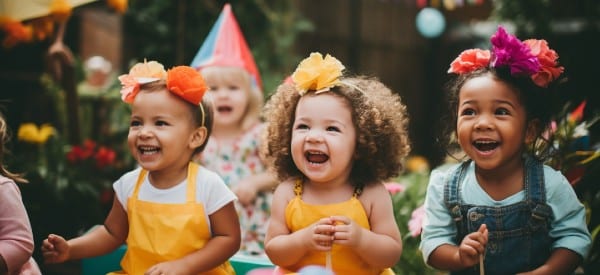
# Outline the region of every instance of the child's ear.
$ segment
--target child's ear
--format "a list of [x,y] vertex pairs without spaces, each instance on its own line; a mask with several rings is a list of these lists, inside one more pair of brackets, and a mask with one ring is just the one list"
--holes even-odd
[[195,149],[203,145],[206,141],[208,132],[206,127],[203,126],[198,128],[193,132],[190,142],[189,146],[193,149]]
[[536,139],[538,130],[540,126],[539,120],[535,119],[536,120],[533,120],[528,123],[525,135],[525,144],[529,144],[533,143]]

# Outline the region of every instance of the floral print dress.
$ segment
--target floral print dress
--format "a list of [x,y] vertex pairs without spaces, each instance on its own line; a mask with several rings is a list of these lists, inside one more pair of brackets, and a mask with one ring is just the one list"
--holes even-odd
[[[215,138],[210,137],[207,145],[200,158],[200,163],[209,169],[218,173],[230,188],[236,187],[245,177],[264,172],[266,171],[265,166],[259,156],[260,134],[264,127],[264,123],[259,123],[250,129],[230,145],[224,146],[220,144]],[[264,242],[267,226],[267,222],[270,216],[270,207],[272,192],[268,191],[263,191],[258,193],[254,204],[244,207],[236,200],[236,208],[240,221],[242,235],[242,239],[240,253],[251,255],[264,255]]]

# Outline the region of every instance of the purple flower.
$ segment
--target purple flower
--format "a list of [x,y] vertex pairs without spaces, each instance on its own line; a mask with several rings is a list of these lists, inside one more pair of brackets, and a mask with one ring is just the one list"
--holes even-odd
[[529,76],[539,71],[541,66],[536,56],[532,54],[529,47],[514,36],[507,33],[505,29],[501,26],[499,26],[497,32],[491,37],[492,49],[492,61],[491,63],[492,67],[498,67],[509,66],[511,75],[516,76],[524,75]]

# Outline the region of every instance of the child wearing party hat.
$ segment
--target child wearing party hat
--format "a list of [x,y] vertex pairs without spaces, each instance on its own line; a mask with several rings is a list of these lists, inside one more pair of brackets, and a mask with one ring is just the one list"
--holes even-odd
[[203,99],[206,88],[203,78],[195,69],[187,66],[177,66],[165,72],[161,64],[152,61],[136,64],[127,75],[118,78],[124,86],[121,91],[123,100],[131,105],[131,116],[128,143],[130,150],[140,167],[124,175],[113,184],[116,196],[105,223],[88,234],[67,241],[60,236],[51,234],[43,241],[42,252],[47,263],[57,263],[69,260],[93,257],[111,252],[126,242],[127,250],[121,262],[122,271],[110,274],[209,274],[222,275],[235,273],[228,260],[240,247],[240,228],[234,206],[235,196],[217,174],[193,162],[193,157],[204,149],[212,127],[212,110],[208,101]]
[[238,197],[236,204],[242,232],[242,241],[240,253],[251,255],[264,255],[264,240],[267,222],[270,215],[271,192],[276,182],[274,176],[267,172],[259,153],[259,136],[264,126],[260,117],[263,101],[260,76],[252,55],[229,4],[226,5],[190,66],[200,70],[206,81],[208,88],[207,96],[213,101],[215,113],[213,131],[206,148],[197,160],[206,167],[217,172]]

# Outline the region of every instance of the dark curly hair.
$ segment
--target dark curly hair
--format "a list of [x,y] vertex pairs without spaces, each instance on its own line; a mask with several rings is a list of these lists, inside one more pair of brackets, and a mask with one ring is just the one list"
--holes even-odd
[[[539,160],[544,160],[550,157],[553,151],[553,135],[543,135],[548,129],[555,113],[558,109],[558,102],[557,98],[558,82],[551,84],[547,89],[536,85],[529,77],[516,77],[511,75],[508,67],[492,68],[494,67],[485,67],[474,71],[456,76],[447,83],[446,90],[446,95],[448,106],[447,115],[442,118],[441,125],[442,132],[438,140],[441,146],[445,148],[456,148],[455,139],[454,140],[457,121],[458,104],[459,94],[462,87],[467,81],[479,77],[489,76],[507,84],[514,90],[526,111],[526,122],[528,126],[533,122],[535,140],[528,145],[528,154]],[[447,149],[447,152],[451,157],[453,152]]]
[[[355,157],[350,175],[353,185],[357,188],[361,188],[368,184],[377,183],[397,176],[402,169],[402,161],[410,150],[407,128],[408,124],[408,117],[405,105],[401,103],[401,98],[376,79],[362,76],[341,79],[342,84],[332,88],[327,92],[344,99],[350,108],[352,120],[355,126],[357,139],[354,153]],[[261,153],[270,168],[276,172],[280,180],[285,180],[289,178],[303,178],[302,174],[293,162],[290,145],[295,114],[297,104],[301,96],[293,84],[284,83],[279,86],[276,92],[265,105],[264,114],[267,126],[263,134]]]

